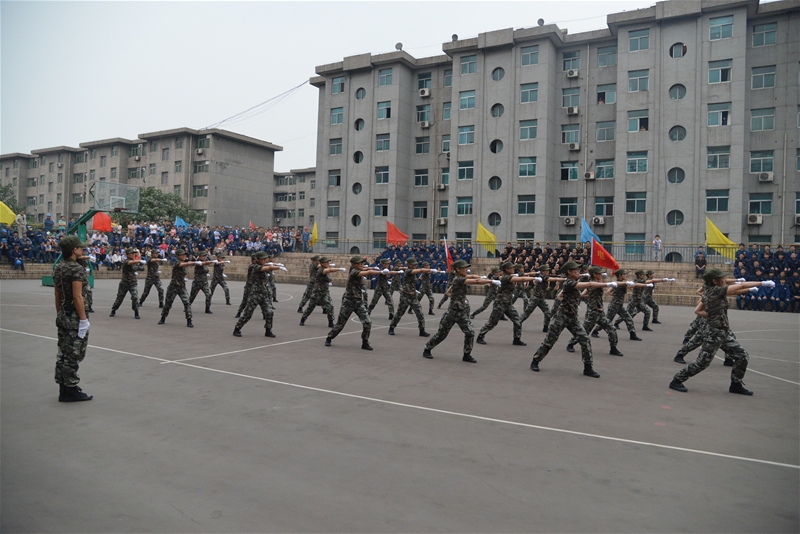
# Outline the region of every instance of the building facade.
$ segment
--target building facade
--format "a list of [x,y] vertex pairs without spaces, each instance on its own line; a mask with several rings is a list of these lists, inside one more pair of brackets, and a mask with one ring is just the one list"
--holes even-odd
[[274,226],[302,228],[313,226],[315,220],[316,198],[316,181],[314,168],[292,170],[288,173],[282,172],[275,172],[274,177],[273,210]]
[[800,6],[794,1],[780,1],[758,5],[757,0],[669,0],[645,9],[608,15],[606,29],[572,35],[554,25],[493,31],[443,44],[442,56],[417,59],[402,51],[379,55],[363,54],[318,67],[311,81],[319,90],[317,162],[320,239],[381,244],[389,220],[414,239],[475,240],[479,222],[497,236],[498,241],[573,241],[580,238],[582,217],[603,240],[642,244],[659,234],[666,243],[704,243],[707,216],[734,241],[783,243],[800,241],[800,38]]

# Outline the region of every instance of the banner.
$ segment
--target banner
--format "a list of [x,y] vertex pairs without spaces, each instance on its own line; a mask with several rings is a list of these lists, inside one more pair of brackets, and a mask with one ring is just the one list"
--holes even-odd
[[94,231],[107,232],[112,232],[112,222],[111,218],[108,214],[101,212],[97,212],[93,217],[93,222],[92,226]]
[[496,254],[496,246],[497,240],[495,235],[490,232],[478,221],[477,236],[476,242],[492,254]]
[[387,221],[387,244],[389,245],[404,246],[408,240],[408,236],[399,230],[396,226],[391,223]]
[[251,222],[250,220],[249,225],[250,230],[255,230],[256,228],[256,227],[252,221]]
[[174,224],[177,227],[183,228],[187,228],[190,226],[183,219],[178,216],[176,216]]
[[708,248],[712,248],[717,252],[727,258],[733,260],[736,258],[736,253],[738,246],[724,235],[713,223],[708,217],[706,217],[707,225],[706,233],[707,245]]
[[317,223],[315,220],[313,227],[310,240],[310,246],[313,247],[314,245],[318,240],[318,232]]
[[444,239],[444,244],[446,259],[446,269],[448,272],[451,270],[451,266],[453,262],[452,256],[448,247],[446,239]]
[[606,251],[602,245],[595,239],[592,239],[591,254],[591,265],[608,268],[614,271],[619,270],[620,267],[611,254]]
[[14,223],[16,219],[16,215],[7,205],[0,201],[0,223],[10,225]]
[[588,243],[593,241],[591,240],[595,240],[599,243],[602,243],[598,236],[590,229],[588,224],[585,218],[582,221],[582,230],[580,240],[583,243]]

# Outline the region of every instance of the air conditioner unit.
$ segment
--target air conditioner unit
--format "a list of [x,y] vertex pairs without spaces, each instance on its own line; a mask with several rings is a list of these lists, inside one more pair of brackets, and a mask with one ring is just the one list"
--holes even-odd
[[796,215],[795,224],[795,226],[800,226],[800,215]]
[[774,181],[774,173],[772,172],[763,172],[759,174],[758,178],[759,182],[770,182]]
[[447,224],[447,218],[438,218],[437,221],[437,225],[440,226],[446,226]]
[[579,73],[578,69],[569,69],[566,74],[566,77],[571,79],[578,78]]
[[445,191],[447,188],[447,184],[441,183],[437,183],[436,185],[436,189],[439,191]]
[[423,88],[419,89],[419,96],[422,97],[430,97],[431,95],[431,90],[428,88]]
[[578,115],[579,108],[577,107],[579,106],[571,106],[567,107],[567,115],[571,115],[570,116],[574,115]]
[[134,160],[136,161],[140,161],[140,157],[141,156],[137,155],[135,157],[134,155]]
[[420,121],[420,126],[424,129],[430,128],[430,121]]
[[579,151],[580,149],[580,144],[576,142],[574,143],[569,143],[569,150],[574,151]]
[[763,222],[763,215],[761,214],[749,214],[748,216],[747,223],[750,225],[761,225]]
[[448,152],[445,152],[446,159],[449,160],[450,160],[450,151],[446,151]]
[[572,226],[576,224],[576,218],[574,217],[566,217],[564,220],[564,224],[567,226]]
[[196,150],[196,154],[198,155],[202,155],[204,152],[203,148],[197,148]]
[[64,167],[63,166],[63,163],[59,162],[58,164],[57,162],[57,167],[60,168]]
[[592,223],[593,221],[593,225],[600,226],[605,224],[605,220],[604,217],[594,217]]
[[587,180],[595,180],[595,172],[585,172],[584,175],[584,179]]

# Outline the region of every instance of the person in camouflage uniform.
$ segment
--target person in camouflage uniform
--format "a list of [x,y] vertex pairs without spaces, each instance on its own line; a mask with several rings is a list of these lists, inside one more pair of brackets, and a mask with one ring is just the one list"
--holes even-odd
[[541,282],[542,278],[534,277],[518,276],[515,272],[515,265],[510,262],[505,262],[499,266],[502,272],[498,278],[500,282],[494,302],[490,317],[479,332],[476,342],[480,344],[486,344],[484,336],[495,327],[502,316],[506,316],[513,322],[513,345],[523,346],[527,345],[521,339],[522,328],[520,319],[517,311],[513,305],[513,294],[516,288],[527,282]]
[[389,270],[391,260],[385,258],[380,260],[381,267],[383,268],[378,276],[375,288],[373,292],[373,297],[368,307],[368,312],[371,313],[379,301],[382,296],[389,308],[389,320],[393,320],[395,311],[391,289],[390,276],[399,276],[401,272],[394,270]]
[[[520,284],[513,287],[512,298],[512,304],[514,304],[518,299],[523,298],[523,309],[527,306],[529,299],[529,293],[528,289],[527,284]],[[524,265],[520,263],[521,264],[513,264],[517,276],[524,276]]]
[[337,271],[346,272],[346,268],[339,268],[331,267],[329,258],[322,256],[319,260],[319,267],[316,274],[314,290],[310,299],[308,306],[303,314],[300,322],[300,326],[305,326],[305,321],[311,314],[316,306],[321,306],[328,319],[328,324],[329,328],[334,328],[334,308],[330,297],[329,286],[331,280],[329,274]]
[[[493,303],[497,295],[497,289],[494,283],[486,286],[486,295],[483,304],[476,310],[471,313],[470,319],[474,319],[480,313],[488,308],[491,303]],[[491,280],[498,280],[500,276],[501,271],[500,267],[496,266],[491,268],[491,274],[487,277]]]
[[[645,280],[637,279],[637,282],[643,283],[647,286],[642,290],[641,297],[639,304],[633,311],[629,303],[628,310],[627,310],[633,319],[641,310],[647,312],[649,305],[653,310],[653,319],[652,323],[657,324],[661,324],[657,320],[658,306],[653,299],[653,290],[655,284],[665,282],[675,282],[676,280],[671,278],[653,279],[648,277],[655,272],[651,270],[649,271],[642,271]],[[645,312],[645,328],[642,330],[653,331],[647,327],[647,319],[649,315]],[[631,301],[634,300],[632,295]],[[618,319],[617,324],[621,321]]]
[[[429,308],[428,315],[435,315],[434,310],[433,312],[435,301],[432,292],[432,286],[430,278],[430,272],[435,272],[431,271],[429,272],[421,272],[419,279],[420,283],[419,290],[418,299],[421,303],[423,296],[427,296],[429,303]],[[422,262],[422,267],[425,269],[429,269],[431,264],[427,260]],[[434,270],[437,274],[440,271]]]
[[[659,306],[653,298],[654,287],[646,287],[643,292],[643,301],[645,305],[650,307],[652,311],[652,317],[651,324],[662,324],[658,320]],[[646,277],[655,282],[658,280],[653,279],[654,271],[652,270],[646,270]],[[675,279],[664,278],[662,281],[674,282]]]
[[[277,294],[275,278],[272,272],[268,272],[267,277],[268,297],[273,303],[277,303],[278,301],[276,296]],[[267,262],[268,265],[273,265],[279,267],[284,267],[283,263],[277,263],[272,261],[274,258],[274,254],[271,252],[267,252],[268,257]]]
[[528,301],[520,320],[522,324],[530,317],[535,309],[541,309],[544,315],[544,321],[543,332],[548,332],[548,326],[552,315],[546,301],[546,294],[549,283],[550,266],[544,265],[540,267],[538,275],[543,281],[534,285],[532,297]]
[[389,284],[389,292],[390,296],[393,296],[394,292],[400,291],[401,286],[402,282],[403,272],[403,265],[400,259],[395,260],[394,269],[395,274],[392,277]]
[[417,298],[416,283],[417,280],[416,275],[420,273],[430,274],[439,272],[435,269],[425,268],[417,269],[417,259],[413,258],[408,258],[400,292],[400,299],[397,312],[390,324],[388,332],[389,335],[395,335],[395,328],[406,311],[409,307],[413,310],[417,318],[419,332],[419,336],[424,337],[429,337],[429,334],[425,330],[425,320],[421,310],[420,304]]
[[[235,317],[236,319],[240,318],[242,312],[246,306],[248,301],[251,288],[251,283],[248,276],[245,282],[243,290],[243,294],[242,301]],[[257,263],[255,258],[256,252],[251,255],[251,266]],[[264,316],[264,320],[266,321],[266,316]]]
[[59,402],[74,402],[91,400],[93,396],[85,394],[79,386],[80,380],[78,373],[80,363],[84,360],[89,339],[88,334],[90,325],[87,317],[82,294],[84,283],[88,281],[85,269],[76,261],[88,245],[75,236],[68,236],[61,239],[60,246],[62,253],[62,260],[55,267],[53,272],[55,303],[57,314],[56,323],[58,334],[57,356],[54,379],[59,386]]
[[467,269],[471,266],[464,260],[456,260],[451,266],[451,271],[453,275],[450,279],[448,291],[450,298],[449,307],[442,317],[437,331],[426,344],[423,351],[423,357],[429,359],[433,358],[431,351],[446,338],[453,326],[457,324],[465,335],[462,361],[470,363],[477,363],[471,354],[474,340],[474,332],[469,317],[469,307],[467,299],[468,285],[479,284],[490,284],[499,285],[499,281],[468,274]]
[[128,248],[126,251],[127,261],[123,264],[122,271],[122,277],[119,284],[117,296],[113,304],[109,317],[114,317],[117,310],[121,305],[127,293],[131,293],[132,307],[136,319],[140,319],[139,312],[139,302],[138,295],[137,274],[138,266],[142,263],[146,263],[141,258],[138,250],[134,248]]
[[365,305],[363,278],[376,275],[381,272],[376,269],[364,269],[365,260],[358,256],[354,256],[350,259],[351,267],[349,271],[345,294],[336,324],[326,337],[325,346],[330,346],[333,339],[337,337],[344,328],[352,313],[356,313],[362,324],[362,342],[361,349],[366,350],[374,350],[369,343],[371,328],[371,320]]
[[707,323],[702,349],[697,359],[676,373],[669,385],[670,389],[682,392],[687,392],[684,382],[708,367],[716,351],[721,348],[733,361],[729,392],[744,395],[753,395],[752,391],[745,389],[742,381],[746,371],[749,357],[747,351],[739,344],[730,328],[727,314],[728,304],[728,297],[746,293],[752,288],[765,287],[774,287],[774,281],[760,281],[737,283],[729,286],[723,272],[718,269],[711,269],[703,275],[705,286],[701,301],[695,309],[695,314],[706,318]]
[[442,305],[449,299],[450,295],[448,291],[450,287],[455,276],[455,271],[453,270],[451,264],[451,269],[449,273],[448,272],[448,277],[446,286],[443,297],[438,304],[437,309],[441,309]]
[[85,256],[81,256],[76,259],[77,263],[82,266],[87,274],[87,276],[82,288],[82,297],[83,295],[85,309],[87,313],[95,313],[92,307],[93,303],[93,292],[89,282],[88,276],[91,271],[89,264],[89,257]]
[[624,301],[625,295],[629,286],[635,286],[635,283],[631,281],[626,281],[627,271],[620,269],[614,273],[617,279],[615,285],[608,291],[612,294],[612,299],[607,311],[607,319],[610,323],[616,315],[619,315],[625,323],[629,333],[631,340],[638,341],[642,340],[637,336],[635,326],[632,319],[624,307]]
[[298,313],[303,313],[303,308],[310,298],[315,284],[316,274],[318,267],[318,261],[320,257],[319,255],[311,256],[311,262],[309,270],[309,279],[300,303],[297,310]]
[[[705,318],[698,315],[692,323],[684,338],[682,347],[678,351],[673,361],[682,365],[686,365],[684,357],[696,349],[702,346],[705,339],[709,335],[707,331],[707,323]],[[734,362],[730,355],[726,351],[723,365],[732,367]]]
[[193,328],[191,306],[189,296],[186,289],[186,268],[198,264],[194,261],[186,261],[186,251],[182,249],[177,249],[175,254],[178,261],[173,265],[171,281],[167,289],[164,307],[162,310],[161,318],[158,324],[163,325],[170,311],[175,298],[179,297],[183,304],[188,327]]
[[159,304],[159,308],[163,308],[164,304],[164,292],[160,278],[160,270],[161,263],[168,261],[164,258],[160,258],[156,250],[152,249],[150,257],[146,265],[146,277],[144,289],[139,301],[139,307],[143,304],[149,294],[152,287],[155,286],[157,290]]
[[226,275],[224,274],[225,264],[230,262],[229,260],[225,260],[225,253],[219,253],[215,256],[217,260],[214,264],[213,271],[213,275],[210,287],[210,295],[206,303],[206,307],[210,309],[211,299],[213,296],[215,289],[218,285],[223,289],[226,301],[226,305],[231,305],[229,289],[226,282]]
[[[584,289],[582,294],[586,299],[587,309],[583,325],[584,330],[587,332],[593,331],[595,325],[607,333],[610,346],[610,354],[617,356],[624,356],[617,348],[618,340],[617,331],[608,321],[604,313],[603,296],[603,286],[588,289]],[[599,267],[590,267],[588,271],[591,281],[601,283],[603,282],[603,270]],[[567,346],[567,352],[575,352],[574,346],[577,342],[577,338],[573,337],[569,342]]]
[[550,281],[563,283],[562,290],[562,301],[561,305],[551,321],[548,334],[545,339],[535,353],[530,366],[532,371],[539,372],[539,364],[547,355],[565,328],[573,335],[573,339],[581,346],[584,368],[583,375],[598,378],[599,374],[593,370],[593,360],[591,344],[589,338],[578,317],[578,306],[581,298],[580,291],[584,289],[591,289],[617,286],[615,282],[607,283],[590,281],[580,282],[580,265],[573,261],[568,261],[563,265],[562,270],[566,274],[566,278],[551,278]]
[[269,293],[267,277],[268,273],[275,270],[286,270],[284,266],[268,265],[269,256],[265,251],[260,251],[255,254],[255,263],[249,266],[247,277],[250,284],[250,291],[245,309],[236,324],[232,335],[241,338],[241,328],[251,319],[254,309],[260,306],[265,320],[265,336],[273,338],[277,336],[272,332],[273,314],[273,308]]
[[[650,315],[650,311],[643,301],[643,292],[647,287],[649,281],[645,278],[645,270],[637,270],[635,273],[636,277],[626,311],[631,318],[641,311],[644,315],[643,331],[653,331],[649,327]],[[624,321],[621,315],[614,323],[615,328]]]
[[211,256],[206,255],[206,261],[201,260],[202,256],[199,254],[195,256],[195,262],[194,275],[191,288],[190,299],[190,304],[192,304],[201,290],[205,296],[206,306],[205,313],[211,314],[210,307],[210,297],[211,297],[208,280],[209,272],[207,265],[213,264],[214,262],[207,259]]

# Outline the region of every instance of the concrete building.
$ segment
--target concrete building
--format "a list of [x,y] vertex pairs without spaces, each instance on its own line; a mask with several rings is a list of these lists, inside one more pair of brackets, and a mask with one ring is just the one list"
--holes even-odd
[[317,169],[319,175],[320,237],[365,244],[360,248],[381,244],[388,220],[415,239],[475,240],[479,220],[501,243],[518,240],[573,241],[579,237],[583,217],[604,240],[642,246],[658,234],[669,243],[704,243],[707,216],[735,242],[800,242],[800,105],[799,81],[800,5],[793,1],[669,0],[645,9],[608,15],[606,29],[572,35],[554,25],[493,31],[443,44],[444,55],[418,59],[401,50],[380,55],[362,54],[318,67],[311,81],[319,90]]
[[314,168],[292,170],[287,173],[278,171],[274,175],[273,208],[274,226],[304,228],[313,226],[315,220],[316,198],[316,181]]
[[251,221],[260,226],[270,226],[272,222],[274,155],[281,147],[264,141],[220,129],[198,130],[180,128],[143,134],[132,140],[117,138],[81,143],[79,148],[62,146],[31,151],[30,155],[15,153],[0,156],[2,184],[15,186],[20,202],[28,205],[28,219],[43,222],[46,213],[51,213],[54,218],[77,218],[90,208],[88,192],[93,182],[105,180],[144,187],[154,187],[179,196],[196,210],[205,214],[209,225],[243,225]]

